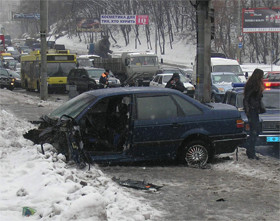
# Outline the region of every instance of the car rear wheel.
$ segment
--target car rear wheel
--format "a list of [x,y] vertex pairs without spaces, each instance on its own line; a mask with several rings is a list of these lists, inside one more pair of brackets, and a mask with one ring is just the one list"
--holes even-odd
[[186,163],[190,166],[203,166],[207,163],[209,155],[209,152],[206,144],[202,141],[200,141],[196,140],[196,141],[189,142],[184,148],[183,150],[182,157],[182,162]]

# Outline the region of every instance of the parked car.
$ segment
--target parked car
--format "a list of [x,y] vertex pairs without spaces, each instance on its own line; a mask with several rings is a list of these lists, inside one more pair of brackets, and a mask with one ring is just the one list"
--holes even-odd
[[[72,85],[76,85],[77,87],[77,91],[81,93],[89,90],[96,89],[100,88],[99,83],[99,79],[101,75],[105,72],[105,69],[101,68],[85,67],[81,68],[78,68],[72,69],[69,73],[67,80],[67,84]],[[111,72],[109,75],[109,87],[116,87],[120,86],[120,82],[119,79],[115,78]]]
[[[276,89],[266,88],[263,93],[263,98],[262,100],[266,109],[266,113],[260,114],[260,118],[261,126],[262,130],[257,141],[257,145],[273,145],[279,148],[280,140],[280,99],[279,101],[280,95],[280,89]],[[249,134],[249,127],[248,120],[243,108],[244,86],[239,84],[232,89],[227,91],[224,98],[223,103],[229,104],[234,106],[238,108],[245,123],[245,128],[247,133]]]
[[225,94],[227,90],[232,89],[232,83],[241,83],[240,79],[238,77],[235,73],[229,72],[212,72],[211,75],[211,101],[214,102],[222,102]]
[[[172,77],[173,73],[166,73],[162,74],[159,74],[155,75],[151,82],[150,81],[150,86],[153,87],[159,87],[163,88],[165,87],[167,83],[170,79]],[[180,79],[184,85],[186,89],[184,92],[186,94],[194,98],[195,88],[189,81],[185,76],[186,75],[178,74],[180,75]]]
[[[230,105],[217,103],[204,104],[176,90],[166,88],[144,87],[120,87],[118,88],[109,88],[89,91],[79,95],[63,104],[48,115],[44,116],[38,129],[29,132],[24,136],[37,143],[46,142],[50,143],[69,158],[81,162],[85,158],[95,163],[108,162],[128,162],[158,160],[179,160],[190,165],[204,165],[214,154],[229,153],[234,152],[237,146],[244,142],[246,135],[243,130],[243,122],[239,113],[236,108]],[[37,133],[41,133],[40,138]]]
[[271,72],[267,72],[264,76],[263,80],[265,87],[272,88],[280,88],[280,71],[269,71]]
[[14,86],[20,88],[21,88],[21,78],[20,73],[17,73],[17,72],[13,70],[7,69],[8,72],[10,76],[14,78]]
[[184,70],[180,68],[174,67],[162,67],[161,69],[157,70],[156,75],[159,74],[172,74],[176,72],[177,73],[181,74],[187,78],[188,82],[192,83],[191,82],[192,76],[191,76]]
[[9,73],[8,70],[4,69],[5,68],[0,68],[0,87],[2,88],[6,88],[10,90],[13,90],[15,86],[14,84],[15,80]]

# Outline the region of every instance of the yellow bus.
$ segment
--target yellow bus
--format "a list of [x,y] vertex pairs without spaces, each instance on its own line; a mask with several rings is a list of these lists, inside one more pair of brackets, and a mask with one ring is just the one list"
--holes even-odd
[[[49,91],[65,91],[67,81],[67,77],[71,69],[75,68],[77,63],[76,58],[76,54],[70,54],[69,50],[63,50],[57,51],[52,49],[47,51],[47,82]],[[33,51],[26,55],[21,56],[21,83],[22,87],[29,91],[40,91],[40,75],[41,55],[39,50]]]

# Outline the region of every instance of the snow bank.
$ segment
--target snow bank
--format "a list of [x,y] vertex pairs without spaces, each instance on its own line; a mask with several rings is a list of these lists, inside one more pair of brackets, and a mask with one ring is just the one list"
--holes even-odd
[[105,220],[121,220],[123,221],[152,220],[155,215],[159,216],[160,213],[152,208],[149,204],[145,203],[126,192],[109,178],[104,175],[101,170],[93,165],[89,171],[87,167],[83,170],[77,169],[75,165],[66,164],[64,156],[56,153],[53,147],[47,144],[44,145],[45,155],[41,154],[39,145],[35,145],[30,141],[23,138],[23,134],[36,126],[18,118],[3,110],[0,113],[0,176],[1,182],[0,197],[0,220],[23,220],[22,213],[23,207],[31,207],[37,211],[34,215],[29,217],[29,220],[84,220],[96,221]]

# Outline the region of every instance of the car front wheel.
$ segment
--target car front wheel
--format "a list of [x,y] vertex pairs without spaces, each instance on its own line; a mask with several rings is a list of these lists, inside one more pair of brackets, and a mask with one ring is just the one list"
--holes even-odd
[[182,155],[182,162],[186,163],[190,166],[203,166],[207,163],[209,155],[208,157],[208,153],[209,154],[207,146],[203,141],[193,141],[191,142],[190,142],[184,147]]

